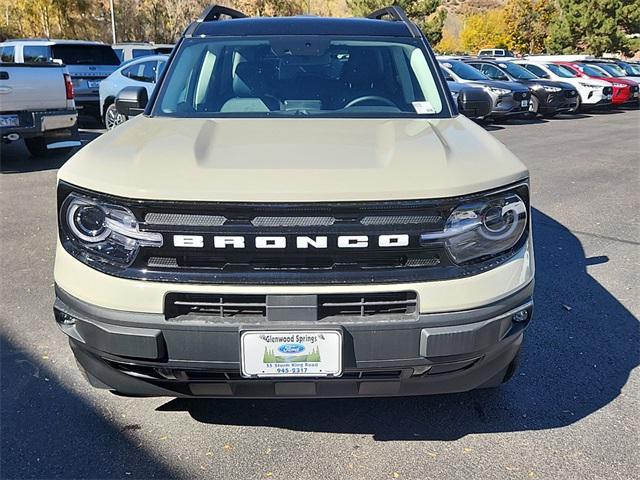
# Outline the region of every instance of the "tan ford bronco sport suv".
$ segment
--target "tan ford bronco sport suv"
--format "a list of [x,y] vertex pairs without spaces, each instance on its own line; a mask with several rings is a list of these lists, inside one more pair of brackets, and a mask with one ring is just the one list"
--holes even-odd
[[129,395],[232,397],[332,397],[434,394],[498,386],[514,373],[526,325],[531,321],[534,268],[527,168],[482,128],[458,114],[431,49],[421,32],[397,6],[382,9],[365,18],[340,19],[311,17],[253,18],[216,5],[186,29],[150,99],[144,89],[126,89],[117,97],[118,110],[127,115],[141,114],[82,148],[59,172],[55,316],[90,384]]

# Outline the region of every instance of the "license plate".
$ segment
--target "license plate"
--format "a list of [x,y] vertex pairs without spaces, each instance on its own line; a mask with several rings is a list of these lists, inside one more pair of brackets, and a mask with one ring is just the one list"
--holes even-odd
[[638,97],[639,93],[638,92],[634,92],[633,95],[633,97]]
[[522,100],[521,103],[521,107],[525,108],[529,106],[529,101],[527,100]]
[[325,331],[246,331],[241,334],[241,368],[243,377],[279,377],[340,376],[342,372],[342,332],[338,330],[329,330]]
[[19,126],[19,117],[16,115],[0,115],[0,127],[15,127]]
[[88,81],[87,84],[88,84],[88,88],[98,88],[99,86],[100,81]]

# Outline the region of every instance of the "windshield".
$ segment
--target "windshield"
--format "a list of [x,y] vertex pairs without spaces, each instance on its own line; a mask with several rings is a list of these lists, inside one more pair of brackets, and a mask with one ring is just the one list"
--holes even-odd
[[579,67],[581,71],[589,76],[598,77],[611,77],[612,75],[597,66],[591,65],[580,64]]
[[567,78],[574,78],[577,76],[569,69],[561,65],[558,65],[550,63],[544,65],[556,75],[560,77]]
[[489,78],[473,67],[463,62],[459,61],[448,61],[442,63],[443,66],[449,69],[456,75],[461,78],[465,80],[474,81],[484,81],[489,80]]
[[540,78],[528,70],[521,66],[511,62],[499,63],[499,66],[505,70],[513,77],[520,80],[526,80],[536,79]]
[[53,59],[60,59],[65,65],[120,65],[120,60],[114,50],[109,45],[93,45],[71,44],[58,44],[52,46]]
[[615,77],[622,77],[626,75],[625,71],[616,65],[612,64],[598,64],[598,66],[610,74]]
[[428,63],[418,42],[380,39],[365,40],[319,36],[202,39],[187,40],[182,44],[174,62],[170,66],[155,105],[154,114],[164,116],[195,117],[245,116],[256,117],[306,115],[311,116],[410,116],[439,114],[443,108],[443,101]]

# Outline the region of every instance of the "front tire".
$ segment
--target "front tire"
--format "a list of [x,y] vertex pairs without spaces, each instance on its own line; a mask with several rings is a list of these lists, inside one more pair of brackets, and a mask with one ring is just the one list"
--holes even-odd
[[104,124],[107,130],[111,130],[128,120],[128,118],[117,111],[115,103],[111,103],[107,108],[104,115]]

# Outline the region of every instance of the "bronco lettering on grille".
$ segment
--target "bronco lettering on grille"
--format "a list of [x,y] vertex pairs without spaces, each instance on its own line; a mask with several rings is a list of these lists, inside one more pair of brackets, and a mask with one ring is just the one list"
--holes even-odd
[[[198,248],[211,247],[219,249],[231,248],[242,249],[246,247],[245,236],[213,236],[212,242],[205,241],[204,237],[200,235],[173,235],[173,247],[181,247]],[[294,248],[301,249],[313,248],[320,249],[328,249],[328,241],[327,236],[296,236]],[[365,248],[369,246],[370,240],[369,236],[363,235],[343,235],[337,237],[337,248]],[[256,236],[254,242],[256,249],[281,249],[287,247],[287,238],[283,236]],[[405,247],[409,245],[409,234],[386,234],[377,236],[377,247]]]

